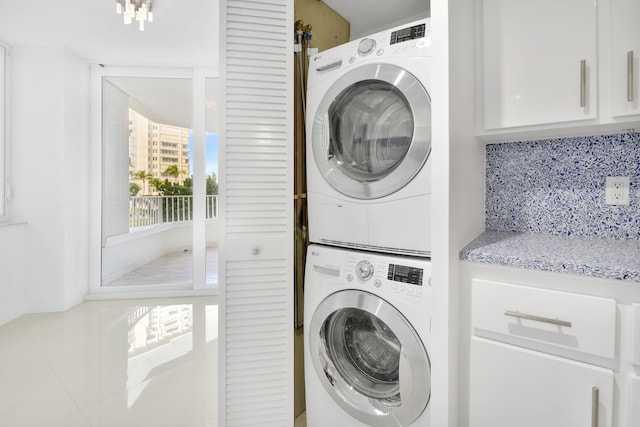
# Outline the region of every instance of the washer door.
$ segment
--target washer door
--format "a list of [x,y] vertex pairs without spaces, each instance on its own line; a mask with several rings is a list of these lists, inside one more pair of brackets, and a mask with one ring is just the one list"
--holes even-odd
[[368,64],[349,71],[333,84],[320,103],[312,125],[312,148],[315,161],[321,173],[332,187],[345,195],[359,199],[375,199],[391,194],[406,185],[419,172],[429,155],[431,147],[431,107],[429,95],[424,87],[412,74],[400,67],[388,64]]
[[309,347],[314,368],[325,389],[337,404],[353,417],[366,425],[378,427],[393,427],[409,425],[419,417],[426,408],[430,398],[430,361],[426,350],[416,331],[400,312],[384,300],[371,293],[353,290],[345,290],[330,295],[318,306],[312,318],[309,330]]

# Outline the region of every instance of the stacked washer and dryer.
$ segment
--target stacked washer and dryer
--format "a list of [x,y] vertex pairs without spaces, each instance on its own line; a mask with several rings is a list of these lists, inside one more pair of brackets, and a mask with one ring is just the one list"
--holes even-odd
[[431,367],[429,358],[431,325],[430,209],[431,177],[431,103],[429,94],[431,69],[430,19],[426,19],[372,35],[323,52],[310,58],[307,97],[307,188],[310,242],[307,254],[305,284],[305,367],[307,427],[345,426],[354,427],[426,427],[430,425]]

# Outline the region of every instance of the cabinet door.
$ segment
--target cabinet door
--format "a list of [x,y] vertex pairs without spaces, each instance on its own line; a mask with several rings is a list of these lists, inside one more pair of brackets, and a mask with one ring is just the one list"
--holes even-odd
[[612,0],[612,47],[611,51],[612,69],[612,107],[614,115],[623,115],[640,114],[640,17],[640,0]]
[[629,398],[628,402],[629,408],[629,418],[627,424],[628,427],[634,427],[640,425],[640,377],[633,375],[629,377]]
[[483,38],[484,124],[486,130],[531,125],[556,123],[596,118],[597,112],[596,6],[594,0],[483,0]]
[[[484,339],[472,337],[471,348],[470,387],[470,427],[580,427],[596,425],[600,427],[610,427],[612,423],[613,399],[613,371]],[[598,389],[598,424],[592,424],[594,387]]]
[[630,359],[631,363],[640,368],[640,303],[635,303],[631,305],[632,309],[632,325],[631,346],[631,350]]

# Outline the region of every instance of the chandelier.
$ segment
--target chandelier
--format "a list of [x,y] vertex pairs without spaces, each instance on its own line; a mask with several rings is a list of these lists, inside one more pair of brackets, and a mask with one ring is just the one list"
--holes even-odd
[[124,24],[130,25],[134,19],[139,22],[139,30],[144,32],[144,21],[153,22],[153,14],[152,10],[153,0],[116,0],[116,14],[122,14],[124,19]]

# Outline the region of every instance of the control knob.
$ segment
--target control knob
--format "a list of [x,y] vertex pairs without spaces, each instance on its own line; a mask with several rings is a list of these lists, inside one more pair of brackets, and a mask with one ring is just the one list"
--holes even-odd
[[358,52],[360,56],[365,56],[369,54],[375,49],[376,45],[376,41],[372,39],[366,38],[360,41],[358,48]]
[[372,277],[374,272],[374,268],[369,261],[365,260],[361,260],[363,261],[358,262],[356,266],[356,273],[359,279],[365,281]]

